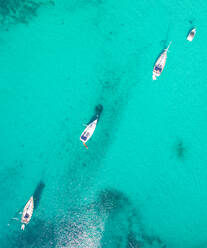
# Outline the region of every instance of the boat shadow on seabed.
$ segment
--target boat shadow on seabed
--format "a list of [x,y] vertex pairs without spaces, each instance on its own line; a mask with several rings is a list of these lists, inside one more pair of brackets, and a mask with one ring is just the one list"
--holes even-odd
[[96,105],[95,109],[95,113],[91,118],[87,125],[91,123],[92,122],[97,119],[98,121],[100,118],[101,114],[103,110],[103,106],[101,104],[97,104],[99,105]]
[[34,202],[34,209],[36,209],[38,207],[41,197],[43,190],[45,187],[45,183],[42,181],[40,181],[36,187],[36,188],[33,194]]

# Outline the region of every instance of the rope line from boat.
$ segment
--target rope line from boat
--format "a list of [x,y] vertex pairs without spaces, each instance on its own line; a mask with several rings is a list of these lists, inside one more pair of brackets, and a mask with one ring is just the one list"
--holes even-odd
[[83,145],[84,145],[87,150],[88,148],[88,147],[83,141]]

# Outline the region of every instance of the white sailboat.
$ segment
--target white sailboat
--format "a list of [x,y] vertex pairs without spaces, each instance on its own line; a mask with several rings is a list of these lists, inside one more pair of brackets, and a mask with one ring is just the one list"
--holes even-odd
[[171,44],[171,41],[170,43],[167,48],[168,49],[165,49],[163,53],[160,55],[155,64],[153,70],[153,74],[152,76],[153,80],[156,80],[158,76],[160,76],[165,66],[167,57],[167,53]]
[[23,223],[21,227],[22,230],[26,229],[25,228],[25,224],[28,224],[30,222],[33,212],[34,207],[34,203],[33,196],[31,196],[29,200],[25,206],[23,210],[23,211],[21,219],[21,223]]
[[98,118],[96,119],[86,126],[85,130],[83,132],[80,137],[80,139],[83,143],[86,148],[88,148],[86,144],[85,144],[92,136],[95,130],[97,124]]
[[196,29],[194,27],[189,33],[187,37],[187,40],[191,42],[193,40],[196,33]]

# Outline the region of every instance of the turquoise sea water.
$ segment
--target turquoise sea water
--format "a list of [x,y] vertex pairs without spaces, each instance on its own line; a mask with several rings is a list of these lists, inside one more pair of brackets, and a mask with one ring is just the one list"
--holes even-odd
[[[207,3],[201,0],[140,1],[114,0],[64,0],[43,2],[39,5],[31,1],[8,1],[0,1],[0,111],[1,115],[0,128],[1,132],[0,141],[0,247],[43,248],[57,247],[66,248],[99,248],[148,248],[160,247],[207,248],[207,236],[206,232],[207,220],[207,105],[207,75],[206,21]],[[78,138],[85,126],[97,112],[99,105],[103,107],[98,125],[93,137],[88,143],[89,149],[85,149]],[[11,219],[17,216],[33,193],[35,197],[35,210],[30,223],[23,233],[20,229],[20,223]],[[157,56],[172,41],[165,69],[158,81],[152,81],[152,69]],[[185,41],[188,32],[193,26],[197,26],[197,33],[192,43]]]

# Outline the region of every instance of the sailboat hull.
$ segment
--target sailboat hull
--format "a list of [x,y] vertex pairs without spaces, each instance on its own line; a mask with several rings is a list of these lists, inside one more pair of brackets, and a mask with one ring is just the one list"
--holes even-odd
[[[33,195],[29,200],[25,206],[23,210],[23,213],[21,219],[21,223],[26,224],[28,224],[30,221],[33,213],[34,205]],[[23,227],[22,229],[24,229]]]
[[165,66],[167,57],[167,53],[171,43],[171,41],[167,49],[165,49],[165,50],[159,57],[156,62],[154,66],[153,71],[152,79],[155,80],[160,76]]
[[97,119],[95,120],[88,125],[87,126],[83,132],[80,137],[80,140],[84,143],[86,143],[92,136],[95,130],[97,123],[98,120]]

